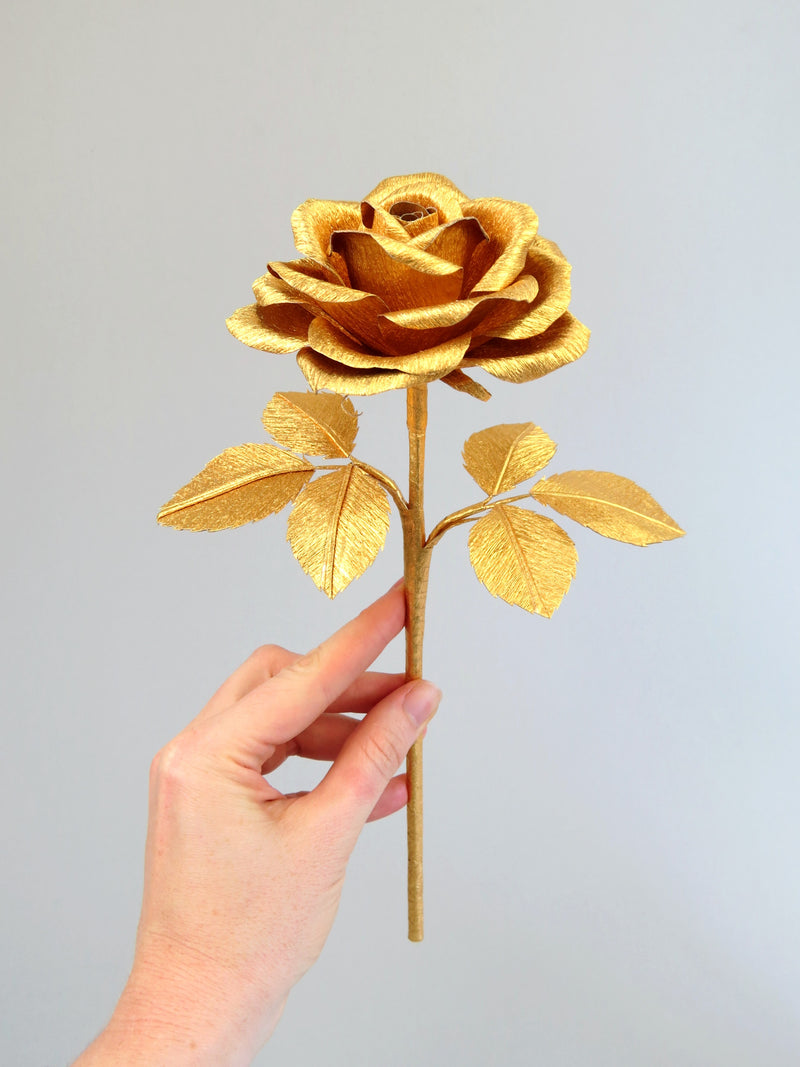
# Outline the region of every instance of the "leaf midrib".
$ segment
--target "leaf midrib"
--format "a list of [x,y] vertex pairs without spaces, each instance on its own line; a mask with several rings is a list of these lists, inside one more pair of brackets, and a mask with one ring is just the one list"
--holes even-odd
[[532,575],[529,564],[521,547],[518,537],[509,517],[507,508],[501,505],[496,509],[505,525],[513,548],[529,585],[533,591],[540,607],[546,608],[545,602]]
[[194,506],[225,495],[249,484],[271,478],[303,473],[314,468],[306,467],[300,467],[296,469],[283,471],[265,472],[243,475],[239,478],[227,483],[220,487],[212,488],[190,497],[183,501],[173,504],[166,505],[159,513],[158,518],[165,517]]
[[321,429],[323,433],[333,444],[338,450],[342,457],[348,457],[349,453],[345,448],[342,442],[334,430],[327,427],[307,411],[292,401],[284,394],[279,394],[289,407],[298,412],[304,416]]
[[[674,532],[680,532],[680,528],[676,525],[671,525],[663,520],[648,515],[642,512],[637,511],[630,507],[587,494],[554,491],[548,488],[538,494],[535,498],[540,499],[549,495],[558,499],[565,499],[591,502],[628,513],[638,518],[663,527]],[[543,502],[547,503],[546,498]]]
[[[491,496],[496,496],[501,491],[501,483],[510,463],[511,458],[520,441],[531,431],[532,424],[525,424],[524,428],[518,433],[508,450],[504,461],[495,483]],[[512,486],[506,487],[511,488]]]
[[347,497],[355,467],[351,466],[344,469],[344,475],[335,506],[331,513],[332,530],[328,539],[328,550],[325,564],[326,570],[329,574],[329,596],[334,597],[336,558],[338,543],[338,536]]

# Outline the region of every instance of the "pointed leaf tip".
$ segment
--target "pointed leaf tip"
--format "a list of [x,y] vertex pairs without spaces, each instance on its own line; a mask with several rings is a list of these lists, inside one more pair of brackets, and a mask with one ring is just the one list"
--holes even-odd
[[566,472],[541,479],[531,490],[532,496],[541,503],[609,538],[640,546],[645,546],[681,537],[685,532],[661,507],[650,494],[631,480],[609,472],[586,470]]
[[240,526],[279,511],[296,496],[314,472],[314,467],[298,457],[268,444],[246,444],[228,449],[210,461],[202,471],[174,495],[160,510],[157,517],[160,524],[178,529],[198,531],[216,531]]

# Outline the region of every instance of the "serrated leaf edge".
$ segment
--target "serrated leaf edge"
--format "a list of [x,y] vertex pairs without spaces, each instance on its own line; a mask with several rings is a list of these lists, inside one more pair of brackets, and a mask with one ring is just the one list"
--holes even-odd
[[[342,458],[349,458],[352,453],[345,449],[342,443],[337,436],[315,418],[288,399],[286,393],[279,390],[273,396],[266,406],[262,415],[262,423],[267,431],[274,437],[271,430],[266,425],[266,410],[278,395],[290,406],[307,418],[311,419],[323,432],[326,437],[333,443],[340,453]],[[327,395],[317,390],[310,390],[307,395]],[[358,412],[353,411],[356,421],[356,436],[358,431]],[[340,394],[336,394],[342,400],[349,399]]]

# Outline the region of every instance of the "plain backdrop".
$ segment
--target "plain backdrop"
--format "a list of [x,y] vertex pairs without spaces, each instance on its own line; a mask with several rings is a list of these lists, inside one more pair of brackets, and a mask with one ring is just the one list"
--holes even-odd
[[[402,570],[397,523],[374,567],[331,603],[312,585],[285,544],[285,515],[219,535],[178,533],[155,525],[156,509],[223,447],[264,438],[259,414],[275,390],[305,387],[293,357],[256,353],[231,338],[224,325],[268,260],[292,257],[289,213],[306,197],[358,199],[388,174],[441,170],[469,194],[527,201],[574,265],[573,312],[594,330],[586,357],[528,386],[496,384],[486,405],[437,385],[430,390],[429,519],[477,499],[459,456],[465,436],[493,423],[536,421],[560,444],[552,469],[610,469],[642,483],[687,530],[686,539],[642,551],[567,524],[581,555],[576,580],[552,621],[493,600],[470,571],[464,527],[444,539],[433,562],[425,670],[446,694],[426,747],[426,942],[405,941],[404,817],[368,827],[353,858],[339,916],[321,961],[299,985],[260,1064],[366,1067],[522,1065],[561,1067],[783,1067],[800,1062],[797,538],[798,10],[793,2],[491,2],[319,3],[6,0],[2,16],[2,557],[4,566],[2,790],[2,1061],[10,1067],[57,1067],[71,1060],[106,1021],[129,969],[140,895],[148,762],[239,662],[264,641],[307,649],[387,588]],[[402,394],[361,400],[361,455],[403,480],[407,458]],[[292,766],[279,783],[302,789],[321,769]],[[401,665],[400,639],[380,662]]]

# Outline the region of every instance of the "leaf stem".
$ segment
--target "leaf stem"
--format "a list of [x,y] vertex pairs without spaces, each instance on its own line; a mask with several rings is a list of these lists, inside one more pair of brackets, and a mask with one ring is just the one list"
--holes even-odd
[[512,503],[530,498],[530,492],[502,498],[486,497],[483,501],[458,510],[448,515],[437,524],[428,536],[425,546],[429,549],[433,547],[449,529],[470,521],[482,512],[499,503]]
[[[391,477],[367,463],[351,455],[347,457],[349,462],[365,471],[385,488],[394,501],[402,518],[409,506],[402,494],[401,490]],[[344,464],[314,464],[315,470],[340,470]]]
[[361,460],[351,455],[351,461],[370,475],[384,487],[395,502],[401,517],[409,510],[409,505],[406,501],[400,489],[393,479],[380,470]]

